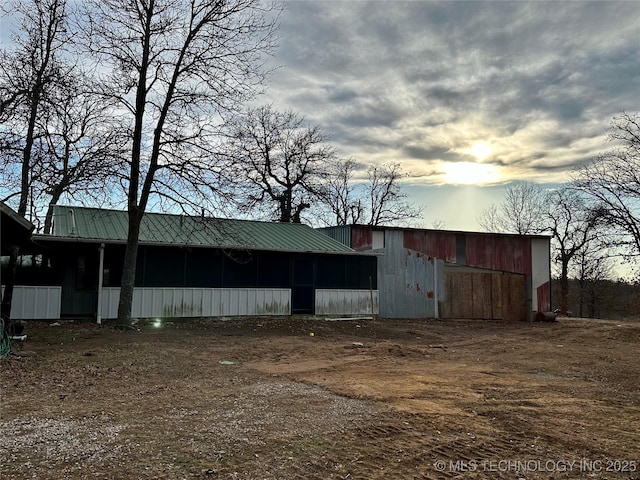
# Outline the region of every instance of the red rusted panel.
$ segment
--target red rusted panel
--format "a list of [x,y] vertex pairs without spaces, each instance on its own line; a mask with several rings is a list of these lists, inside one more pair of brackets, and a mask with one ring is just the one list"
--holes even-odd
[[351,248],[356,250],[363,249],[372,248],[372,230],[370,227],[358,226],[352,226],[352,243]]
[[435,257],[451,263],[455,263],[456,255],[456,238],[454,233],[428,231],[411,230],[403,232],[403,247],[409,249]]
[[456,236],[454,233],[440,232],[433,232],[429,232],[429,254],[450,263],[456,263]]
[[466,239],[466,247],[467,265],[480,268],[531,275],[531,255],[530,240],[526,238],[510,236],[467,234]]
[[551,310],[550,285],[549,281],[537,287],[537,310],[540,312],[546,312]]
[[403,231],[403,247],[420,253],[429,254],[428,249],[427,235],[425,231],[412,230],[407,231]]

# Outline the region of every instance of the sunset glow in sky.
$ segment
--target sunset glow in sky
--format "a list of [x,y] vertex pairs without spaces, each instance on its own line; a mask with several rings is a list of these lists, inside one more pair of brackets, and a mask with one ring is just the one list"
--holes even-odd
[[[640,111],[640,1],[463,1],[285,0],[278,33],[280,45],[266,64],[274,70],[264,93],[255,104],[272,104],[275,110],[293,110],[324,131],[341,157],[354,159],[361,166],[360,179],[369,165],[399,161],[408,176],[404,181],[412,202],[426,206],[422,226],[428,227],[436,220],[443,221],[447,229],[478,230],[477,218],[483,210],[502,199],[505,184],[522,179],[554,186],[569,180],[572,171],[613,145],[607,141],[607,129],[615,114]],[[9,19],[0,17],[0,45],[11,48]]]
[[501,198],[504,184],[515,179],[547,183],[568,181],[570,171],[611,146],[605,139],[611,118],[624,110],[630,112],[640,110],[640,2],[496,2],[366,1],[287,1],[281,19],[280,46],[272,60],[277,65],[263,103],[271,102],[278,109],[292,109],[322,127],[342,156],[352,157],[363,165],[393,161],[400,162],[411,177],[406,181],[413,201],[427,204],[424,227],[436,219],[443,219],[448,229],[479,229],[475,220],[480,211]]

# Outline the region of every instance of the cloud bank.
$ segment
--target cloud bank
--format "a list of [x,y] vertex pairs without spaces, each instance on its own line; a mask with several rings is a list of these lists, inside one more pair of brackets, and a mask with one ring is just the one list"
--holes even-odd
[[[273,74],[267,96],[261,99],[279,109],[292,109],[323,128],[342,155],[352,157],[361,163],[401,162],[415,184],[438,184],[450,182],[445,173],[447,163],[473,162],[489,164],[499,172],[498,180],[567,181],[569,171],[607,148],[606,133],[611,118],[622,111],[637,111],[640,88],[640,5],[636,2],[564,2],[288,1],[281,19],[280,46],[272,62],[282,66]],[[483,158],[474,156],[478,143],[491,152]]]

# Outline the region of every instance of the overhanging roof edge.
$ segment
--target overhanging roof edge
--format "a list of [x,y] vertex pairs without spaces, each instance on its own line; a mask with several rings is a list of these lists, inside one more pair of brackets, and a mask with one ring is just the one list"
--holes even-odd
[[[138,245],[147,246],[164,246],[186,248],[204,248],[228,250],[246,250],[275,252],[296,253],[330,254],[345,255],[378,256],[381,254],[370,252],[360,252],[345,246],[346,250],[310,250],[279,248],[265,248],[245,246],[230,246],[207,244],[188,244],[182,243],[160,242],[140,241]],[[126,245],[126,240],[92,238],[69,236],[62,236],[37,234],[32,236],[34,241],[49,242],[60,242],[98,244]]]

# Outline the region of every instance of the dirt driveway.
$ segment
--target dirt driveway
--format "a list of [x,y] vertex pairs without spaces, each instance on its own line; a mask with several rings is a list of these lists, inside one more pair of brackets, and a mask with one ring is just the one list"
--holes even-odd
[[301,319],[256,319],[250,320],[175,322],[156,327],[146,323],[137,331],[124,332],[85,323],[31,324],[27,327],[28,341],[11,358],[0,360],[0,479],[185,479],[202,478],[239,479],[495,479],[640,479],[640,323],[565,319],[549,324],[470,321],[329,321]]

